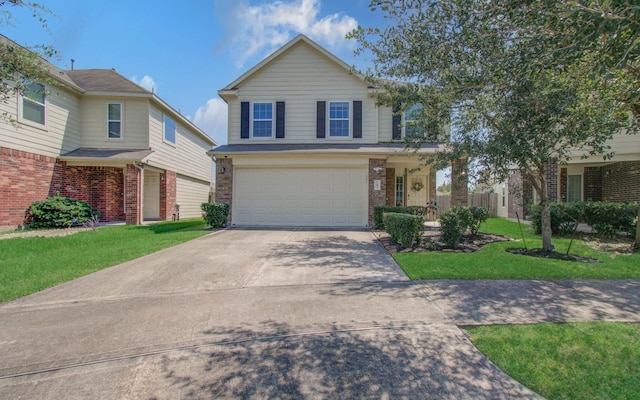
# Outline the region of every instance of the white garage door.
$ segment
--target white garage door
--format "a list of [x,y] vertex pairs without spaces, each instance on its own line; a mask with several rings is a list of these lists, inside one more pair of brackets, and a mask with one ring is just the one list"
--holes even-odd
[[262,169],[236,168],[234,172],[233,215],[233,223],[237,225],[292,226],[309,226],[362,227],[367,225],[367,192],[366,169],[358,168],[302,168],[298,169],[284,168]]

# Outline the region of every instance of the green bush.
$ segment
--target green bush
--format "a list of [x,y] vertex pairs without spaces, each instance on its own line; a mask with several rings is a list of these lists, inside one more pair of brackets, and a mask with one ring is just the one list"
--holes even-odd
[[58,193],[54,196],[47,197],[45,200],[33,202],[27,212],[27,216],[25,222],[31,229],[67,228],[73,226],[81,225],[99,214],[98,212],[94,212],[88,203],[78,200],[71,199],[61,196]]
[[[572,203],[550,203],[551,223],[551,228],[553,233],[563,235],[569,234],[573,232],[576,222],[588,224],[600,235],[612,237],[619,232],[623,232],[630,236],[635,236],[635,230],[638,212],[638,203],[587,202],[576,202]],[[541,220],[540,207],[534,204],[530,209],[532,220],[532,224],[536,233],[540,235],[541,229]]]
[[485,208],[476,206],[470,206],[469,209],[469,218],[468,225],[472,235],[477,235],[481,224],[490,217],[489,212]]
[[387,212],[383,214],[383,222],[386,230],[395,242],[406,248],[410,248],[414,246],[414,244],[419,244],[422,238],[424,231],[424,218],[420,216],[398,213]]
[[440,215],[441,233],[441,240],[447,247],[454,248],[458,246],[460,239],[466,232],[472,220],[472,213],[468,207],[454,206]]
[[384,221],[383,216],[384,213],[406,213],[406,207],[396,206],[374,206],[373,218],[374,220],[374,226],[379,229],[385,229]]
[[221,228],[226,226],[227,219],[229,214],[229,204],[223,203],[201,203],[201,209],[203,212],[203,217],[206,223],[210,226],[214,228]]

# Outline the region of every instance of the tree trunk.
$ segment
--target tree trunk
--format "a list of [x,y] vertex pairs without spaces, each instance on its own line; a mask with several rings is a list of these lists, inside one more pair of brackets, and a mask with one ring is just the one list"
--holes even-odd
[[542,250],[552,251],[553,249],[551,240],[552,234],[551,224],[550,207],[549,201],[545,195],[545,199],[541,199],[540,203],[541,213],[541,224],[542,246]]

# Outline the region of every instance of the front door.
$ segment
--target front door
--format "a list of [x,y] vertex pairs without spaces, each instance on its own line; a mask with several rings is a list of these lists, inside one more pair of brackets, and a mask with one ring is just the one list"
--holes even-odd
[[409,175],[407,185],[407,206],[426,206],[427,200],[427,177],[424,175]]
[[144,175],[143,198],[143,214],[145,220],[150,220],[159,219],[160,215],[160,210],[159,206],[160,200],[160,176],[158,172],[145,171]]

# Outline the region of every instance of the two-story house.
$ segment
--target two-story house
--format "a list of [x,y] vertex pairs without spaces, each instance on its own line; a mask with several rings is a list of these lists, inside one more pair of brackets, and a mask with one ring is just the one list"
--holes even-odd
[[348,65],[304,35],[299,35],[217,93],[228,105],[228,143],[209,152],[216,157],[216,200],[231,204],[231,221],[232,225],[365,227],[372,225],[373,205],[425,205],[436,196],[435,170],[420,165],[420,157],[439,150],[439,144],[425,145],[417,151],[407,151],[403,142],[407,125],[388,107],[379,107],[370,95],[376,89]]
[[[32,82],[23,94],[0,103],[0,111],[4,116],[0,121],[0,227],[13,228],[24,223],[25,213],[31,203],[56,193],[88,202],[99,212],[101,221],[124,221],[135,224],[150,220],[169,220],[173,218],[178,204],[180,218],[201,216],[200,205],[209,199],[213,162],[206,152],[217,144],[199,128],[155,94],[141,87],[112,70],[97,69],[81,70],[63,70],[47,63],[52,83],[44,84]],[[3,36],[3,42],[15,45]]]

